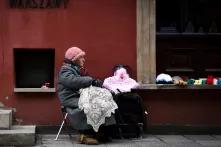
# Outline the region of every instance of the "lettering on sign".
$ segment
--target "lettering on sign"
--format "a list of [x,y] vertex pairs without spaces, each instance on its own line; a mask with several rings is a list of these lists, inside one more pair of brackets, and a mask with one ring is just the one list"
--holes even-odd
[[11,8],[18,8],[22,9],[29,8],[37,9],[38,8],[42,9],[51,8],[67,8],[67,7],[69,0],[9,0],[10,9]]

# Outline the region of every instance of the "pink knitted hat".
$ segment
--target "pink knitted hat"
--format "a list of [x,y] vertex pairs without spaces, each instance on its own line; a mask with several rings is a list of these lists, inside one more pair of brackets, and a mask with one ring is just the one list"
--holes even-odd
[[79,48],[77,47],[72,47],[68,49],[65,54],[65,58],[70,60],[74,61],[80,57],[85,56],[86,53]]

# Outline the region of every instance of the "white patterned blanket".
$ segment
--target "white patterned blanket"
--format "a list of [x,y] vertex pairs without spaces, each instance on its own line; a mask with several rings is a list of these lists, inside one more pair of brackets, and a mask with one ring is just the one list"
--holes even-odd
[[107,90],[108,89],[91,86],[87,88],[85,88],[80,90],[80,98],[78,104],[80,109],[83,110],[86,115],[87,119],[87,123],[91,125],[96,133],[97,132],[100,126],[100,125],[105,123],[105,118],[111,116],[111,113],[115,113],[115,109],[119,108],[113,99],[112,94]]

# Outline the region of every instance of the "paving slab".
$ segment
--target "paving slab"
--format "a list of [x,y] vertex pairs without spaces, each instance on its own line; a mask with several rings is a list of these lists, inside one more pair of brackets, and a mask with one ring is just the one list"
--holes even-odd
[[201,141],[198,141],[196,142],[204,146],[205,147],[205,146],[208,147],[221,147],[221,141],[215,140],[210,140],[206,141],[205,140]]
[[49,141],[43,141],[42,143],[44,147],[71,147],[76,145],[73,145],[73,143],[69,141],[51,141],[47,140]]
[[179,135],[156,135],[156,137],[157,137],[162,141],[168,143],[170,143],[173,142],[171,143],[176,142],[191,142],[193,141],[189,139],[184,137],[185,136]]
[[[114,139],[110,142],[105,144],[94,145],[90,145],[90,147],[205,147],[221,147],[221,141],[220,139],[214,140],[205,140],[205,136],[196,141],[187,138],[182,135],[145,135],[142,139],[138,138],[128,139]],[[38,135],[38,140],[35,147],[89,147],[88,145],[81,144],[77,144],[73,141],[71,140],[70,139],[68,135],[62,135],[58,137],[60,138],[56,141],[53,139],[57,136],[55,135]],[[73,135],[73,140],[76,136],[77,135]]]
[[100,145],[89,145],[79,144],[75,144],[71,146],[74,147],[105,147],[107,146],[102,144]]
[[[40,135],[42,140],[54,140],[56,137],[56,135],[52,134],[43,134],[45,135]],[[67,135],[62,135],[64,134],[60,135],[59,134],[58,140],[70,140],[70,137]],[[74,138],[77,136],[75,135],[71,136]]]
[[221,140],[221,135],[213,135],[213,137],[215,137],[217,139]]
[[213,140],[217,139],[213,136],[209,135],[185,135],[183,136],[189,139],[194,141],[201,140]]
[[172,147],[204,147],[198,143],[194,142],[173,142],[175,143],[170,143],[169,146]]
[[106,144],[106,147],[135,147],[135,142],[131,141],[131,139],[115,139],[113,140],[111,141],[113,142],[109,142],[105,144],[102,144],[105,146]]
[[135,147],[171,147],[169,145],[163,142],[155,142],[149,141],[151,142],[136,142]]
[[142,138],[135,138],[131,140],[135,141],[160,141],[159,138],[158,138],[154,135],[147,135]]

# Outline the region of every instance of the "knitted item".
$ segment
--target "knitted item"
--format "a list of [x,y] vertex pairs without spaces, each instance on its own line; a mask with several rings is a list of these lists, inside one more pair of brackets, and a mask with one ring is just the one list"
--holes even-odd
[[210,75],[207,77],[207,79],[206,84],[210,85],[214,85],[213,84],[214,77]]
[[173,84],[173,82],[171,81],[160,80],[162,81],[157,81],[156,84]]
[[181,80],[174,81],[174,84],[180,86],[188,85],[187,84],[187,82],[182,80]]
[[187,85],[194,85],[195,81],[194,79],[190,79],[187,81]]
[[213,85],[217,85],[218,80],[219,79],[215,78],[213,80]]
[[202,80],[195,80],[194,85],[202,85]]
[[173,81],[171,76],[167,74],[161,73],[163,74],[159,74],[156,79],[156,83],[159,84],[173,84]]
[[130,78],[125,68],[121,68],[117,70],[114,74],[114,76],[106,78],[104,81],[103,86],[104,87],[113,92],[116,94],[120,92],[130,92],[132,88],[135,88],[139,86],[139,84],[134,80]]
[[203,79],[202,81],[202,85],[206,85],[206,80]]
[[221,78],[219,78],[217,82],[218,83],[216,84],[221,86]]
[[68,49],[65,54],[65,58],[73,61],[77,60],[79,57],[85,56],[85,52],[80,49],[81,48],[76,47],[72,47]]
[[174,84],[180,86],[188,85],[187,84],[187,82],[182,79],[182,78],[178,76],[174,76],[173,78],[172,76],[173,82]]

